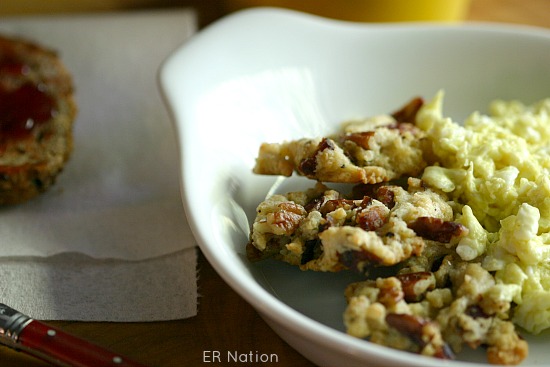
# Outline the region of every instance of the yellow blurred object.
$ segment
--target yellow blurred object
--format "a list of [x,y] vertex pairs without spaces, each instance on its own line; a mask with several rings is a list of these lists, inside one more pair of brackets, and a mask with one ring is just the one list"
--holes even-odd
[[446,22],[461,21],[466,17],[471,0],[337,0],[226,0],[227,10],[233,11],[255,6],[264,6],[283,7],[327,17],[351,21],[368,22],[390,22],[413,21],[442,21]]

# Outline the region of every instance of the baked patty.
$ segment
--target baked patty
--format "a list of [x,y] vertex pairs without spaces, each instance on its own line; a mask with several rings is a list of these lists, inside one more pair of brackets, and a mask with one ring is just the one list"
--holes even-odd
[[0,36],[0,205],[15,204],[26,201],[45,191],[54,184],[57,176],[61,172],[73,149],[72,127],[77,111],[73,93],[74,89],[71,75],[55,51],[28,40]]

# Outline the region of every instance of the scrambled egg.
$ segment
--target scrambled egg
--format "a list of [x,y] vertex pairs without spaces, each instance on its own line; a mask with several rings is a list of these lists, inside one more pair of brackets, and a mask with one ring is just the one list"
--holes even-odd
[[417,116],[417,125],[426,132],[431,143],[432,165],[425,169],[422,178],[428,185],[446,192],[453,201],[458,215],[457,220],[469,228],[470,233],[457,244],[456,251],[464,261],[479,260],[485,269],[495,273],[495,279],[506,291],[504,297],[510,297],[517,305],[513,314],[513,322],[530,332],[537,333],[550,327],[550,112],[550,98],[528,106],[516,101],[509,102],[495,101],[490,106],[490,114],[473,113],[462,126],[442,115],[443,92],[439,92],[431,102],[422,107]]

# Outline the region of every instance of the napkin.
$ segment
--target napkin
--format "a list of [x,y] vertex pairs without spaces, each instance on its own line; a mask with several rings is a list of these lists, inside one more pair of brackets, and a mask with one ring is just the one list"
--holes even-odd
[[64,171],[50,191],[24,204],[0,209],[0,301],[38,318],[96,321],[144,321],[182,318],[196,315],[196,243],[187,224],[179,190],[179,158],[175,133],[158,89],[157,72],[165,58],[196,31],[196,15],[190,8],[98,14],[10,17],[0,20],[0,32],[30,39],[56,50],[73,75],[79,112],[74,127],[74,152]]
[[93,259],[80,254],[66,253],[46,258],[0,258],[0,296],[3,302],[23,313],[37,319],[51,320],[106,321],[116,322],[157,321],[186,318],[196,315],[196,265],[194,249],[189,249],[156,258],[130,262],[119,260]]

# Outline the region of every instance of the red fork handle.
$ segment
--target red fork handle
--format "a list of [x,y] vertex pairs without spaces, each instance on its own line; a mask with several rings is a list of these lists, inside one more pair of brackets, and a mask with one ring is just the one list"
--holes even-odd
[[108,350],[38,321],[33,320],[20,331],[17,345],[24,351],[48,362],[62,366],[81,367],[145,367],[145,366]]
[[59,329],[33,319],[5,305],[0,303],[0,343],[36,357],[58,366],[69,367],[145,367],[145,366],[120,355],[67,333]]

